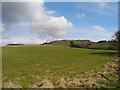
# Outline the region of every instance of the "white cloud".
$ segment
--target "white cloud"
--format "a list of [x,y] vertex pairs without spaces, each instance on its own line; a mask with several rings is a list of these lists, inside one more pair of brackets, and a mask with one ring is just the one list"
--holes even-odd
[[110,40],[112,37],[114,32],[112,32],[103,27],[96,25],[92,26],[91,25],[91,30],[89,30],[88,36],[90,36],[90,38],[96,41],[103,40]]
[[43,0],[0,0],[3,2],[43,2]]
[[4,26],[0,25],[0,36],[4,31],[5,33],[5,29]]
[[[32,2],[33,3],[29,2],[11,2],[13,3],[8,2],[4,2],[3,5],[2,10],[3,8],[3,23],[5,27],[5,30],[8,32],[10,32],[16,29],[16,28],[13,27],[17,24],[19,25],[22,22],[26,22],[28,20],[29,20],[28,23],[30,23],[29,26],[29,30],[30,28],[29,32],[34,32],[40,36],[41,34],[45,34],[43,35],[41,35],[47,37],[48,36],[52,37],[57,38],[66,34],[68,30],[72,28],[72,23],[67,20],[64,16],[58,17],[51,16],[47,15],[44,7],[44,2],[38,2],[40,3]],[[50,12],[49,11],[49,15],[51,13],[51,14],[55,12],[52,11]]]
[[97,25],[94,25],[90,27],[94,28],[93,29],[102,31],[106,31],[108,30],[102,27]]
[[14,44],[41,44],[45,42],[49,42],[49,40],[54,40],[52,37],[51,39],[48,37],[44,38],[34,37],[29,37],[23,36],[25,37],[16,36],[15,37],[7,38],[0,39],[0,45]]
[[67,39],[80,39],[81,41],[81,39],[94,41],[105,40],[111,40],[114,33],[115,32],[110,31],[103,27],[97,25],[93,25],[95,26],[95,28],[92,26],[90,26],[82,28],[74,28],[73,31],[70,32],[74,32],[72,34],[70,33],[72,35],[67,36]]
[[44,20],[45,23],[37,21],[33,22],[32,23],[30,26],[31,27],[31,31],[45,35],[46,33],[49,37],[50,36],[56,37],[54,38],[60,37],[66,34],[66,31],[70,29],[72,26],[73,25],[69,22],[63,17],[46,17],[45,19],[47,20]]
[[21,23],[23,20],[30,20],[39,18],[39,16],[43,13],[38,13],[43,11],[42,10],[41,8],[40,10],[38,12],[38,8],[40,8],[42,7],[43,3],[33,3],[27,2],[29,3],[19,2],[6,2],[2,3],[2,17],[4,26],[7,31],[13,30],[14,25],[17,24]]
[[86,16],[86,14],[84,13],[79,13],[75,15],[75,17],[80,18],[82,18]]
[[53,14],[55,14],[57,12],[53,10],[45,12],[50,15]]

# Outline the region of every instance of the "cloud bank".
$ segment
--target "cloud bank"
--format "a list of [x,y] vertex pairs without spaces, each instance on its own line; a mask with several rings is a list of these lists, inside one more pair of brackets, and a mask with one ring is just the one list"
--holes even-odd
[[38,36],[43,37],[50,37],[57,38],[61,37],[65,35],[69,29],[71,29],[73,25],[72,24],[72,23],[67,20],[64,16],[56,17],[51,15],[50,17],[46,12],[49,12],[47,13],[51,14],[56,12],[46,11],[44,7],[44,2],[3,2],[2,7],[2,19],[3,19],[2,23],[4,27],[4,33],[2,34],[5,34],[9,32],[13,32],[13,34],[15,30],[16,32],[16,28],[13,28],[17,25],[18,25],[23,22],[24,24],[24,22],[29,24],[28,26],[29,32],[34,33],[36,33]]

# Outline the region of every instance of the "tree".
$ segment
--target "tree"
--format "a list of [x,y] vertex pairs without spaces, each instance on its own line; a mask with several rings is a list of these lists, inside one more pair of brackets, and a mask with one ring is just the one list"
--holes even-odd
[[116,41],[119,42],[120,40],[120,30],[118,31],[114,34],[114,36]]
[[116,39],[114,39],[117,44],[116,44],[118,48],[118,55],[120,58],[120,30],[116,32],[113,37]]
[[71,40],[70,43],[70,47],[74,47],[74,44]]

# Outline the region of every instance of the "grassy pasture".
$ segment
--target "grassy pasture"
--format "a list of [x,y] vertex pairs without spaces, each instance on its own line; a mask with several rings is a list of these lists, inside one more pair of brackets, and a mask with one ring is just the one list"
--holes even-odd
[[100,71],[105,63],[113,58],[116,51],[110,50],[103,50],[91,49],[73,48],[61,46],[47,45],[24,45],[19,45],[21,46],[7,47],[3,47],[2,50],[2,60],[3,70],[3,84],[10,81],[15,82],[16,82],[23,87],[29,87],[29,85],[33,84],[36,82],[40,81],[45,78],[49,78],[54,82],[60,78],[61,77],[68,77],[73,78],[80,74],[95,72],[96,72]]

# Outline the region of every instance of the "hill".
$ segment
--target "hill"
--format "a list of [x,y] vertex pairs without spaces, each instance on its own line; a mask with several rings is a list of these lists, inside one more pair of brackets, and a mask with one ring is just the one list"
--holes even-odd
[[89,40],[56,40],[48,43],[46,42],[41,45],[43,45],[48,44],[55,45],[59,45],[62,46],[60,45],[65,46],[70,46],[71,42],[73,42],[75,44],[85,44],[94,43]]
[[[46,42],[39,45],[47,45],[62,46],[70,47],[79,48],[83,48],[92,49],[96,49],[111,50],[117,50],[118,49],[117,44],[117,42],[113,41],[103,41],[93,42],[89,40],[54,40],[56,41],[52,41],[48,43],[49,42]],[[17,46],[21,45],[21,46],[26,44],[9,44],[5,46]]]
[[94,49],[98,49],[111,50],[117,50],[117,49],[116,45],[117,47],[116,42],[112,41],[103,41],[93,42],[89,40],[55,40],[57,41],[53,41],[48,43],[46,42],[41,45],[52,45],[65,46],[71,47],[82,48]]

